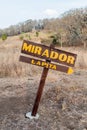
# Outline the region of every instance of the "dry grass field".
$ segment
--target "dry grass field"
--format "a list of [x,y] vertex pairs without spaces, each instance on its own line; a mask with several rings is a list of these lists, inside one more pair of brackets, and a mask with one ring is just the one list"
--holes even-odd
[[[26,64],[22,63],[19,62],[19,57],[21,53],[20,54],[21,50],[22,42],[24,40],[20,40],[20,36],[15,36],[13,37],[7,37],[9,38],[5,41],[0,40],[0,62],[1,60],[0,65],[0,77],[10,76],[14,77],[12,76],[24,76],[28,74],[28,75],[31,74],[31,70],[32,71],[36,73],[36,68],[35,70],[33,69],[32,69],[31,65]],[[42,33],[41,31],[39,37],[36,37],[35,31],[34,33],[24,34],[23,35],[24,38],[28,40],[29,40],[27,36],[25,35],[31,36],[31,40],[33,41],[40,42],[40,39],[44,38],[48,38],[46,37],[50,35],[48,33],[46,36],[46,33]]]
[[[18,76],[24,76],[28,74],[28,75],[32,73],[33,70],[34,72],[38,70],[34,69],[36,70],[33,69],[38,67],[33,67],[33,68],[32,70],[32,66],[27,64],[27,65],[24,63],[20,63],[19,61],[19,57],[21,53],[19,52],[21,52],[22,40],[19,39],[19,36],[16,36],[12,37],[8,37],[8,39],[7,40],[3,42],[4,41],[0,41],[0,77],[11,76],[11,77]],[[77,58],[76,64],[75,67],[78,68],[83,68],[81,69],[87,68],[87,58],[86,60],[87,54],[87,50],[84,50],[83,46],[82,48],[78,47],[64,47],[62,48],[61,49],[75,53],[78,55]],[[40,38],[41,40],[42,36],[44,37],[46,38],[46,34],[44,34],[44,36],[43,35],[43,33],[39,35],[42,35],[38,38],[35,38],[34,35],[36,34],[32,34],[31,36],[33,39],[32,41],[40,42]]]
[[[39,108],[38,112],[40,116],[41,117],[37,120],[30,120],[26,118],[25,117],[25,113],[32,110],[33,105],[36,93],[39,83],[42,70],[42,68],[35,66],[30,65],[25,63],[19,62],[19,58],[21,50],[22,42],[23,41],[19,39],[19,36],[13,36],[15,37],[10,37],[5,41],[0,40],[0,130],[87,130],[87,50],[82,47],[65,47],[61,48],[61,49],[72,52],[77,54],[77,59],[74,71],[76,71],[71,75],[69,75],[56,71],[49,70],[42,98]],[[34,35],[31,35],[33,41],[40,42],[40,38],[41,36],[42,39],[43,34],[43,32],[39,38],[34,39]],[[46,34],[44,34],[44,37],[46,37]]]

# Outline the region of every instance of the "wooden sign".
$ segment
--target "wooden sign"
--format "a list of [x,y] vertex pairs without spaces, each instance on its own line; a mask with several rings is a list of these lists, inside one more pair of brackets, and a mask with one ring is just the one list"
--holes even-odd
[[51,48],[51,47],[36,43],[29,41],[24,40],[23,43],[21,50],[22,53],[36,57],[43,59],[46,59],[44,60],[49,59],[51,60],[52,63],[52,61],[58,63],[69,66],[73,67],[75,65],[76,57],[77,55],[72,53],[61,50],[55,48]]
[[21,55],[20,57],[20,61],[34,65],[47,68],[50,69],[59,71],[64,72],[68,74],[72,74],[73,73],[73,69],[70,67],[65,66],[51,63],[45,61],[39,60],[32,58],[24,56]]
[[[64,72],[68,74],[72,74],[73,72],[72,66],[73,67],[74,67],[77,55],[72,53],[61,50],[54,48],[50,45],[50,47],[45,45],[40,44],[29,41],[24,40],[23,43],[21,50],[22,55],[21,55],[19,60],[23,62],[38,66],[42,67],[44,68],[42,74],[39,86],[36,97],[33,107],[31,114],[30,112],[26,114],[26,118],[27,117],[31,119],[39,117],[37,116],[37,112],[39,105],[43,90],[45,82],[48,72],[49,69],[52,69],[58,71]],[[28,56],[23,56],[26,55]]]

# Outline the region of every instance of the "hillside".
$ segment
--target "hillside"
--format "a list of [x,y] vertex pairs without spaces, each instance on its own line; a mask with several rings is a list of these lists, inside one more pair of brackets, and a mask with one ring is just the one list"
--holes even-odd
[[[23,63],[19,63],[19,58],[21,50],[22,42],[24,41],[20,40],[20,35],[18,36],[8,37],[8,39],[7,40],[3,42],[2,40],[0,43],[0,61],[3,61],[1,62],[0,63],[0,77],[7,76],[19,76],[26,75],[26,72],[30,71],[29,74],[30,72],[31,74],[31,69],[27,68],[27,66],[31,67],[31,65],[28,65]],[[87,59],[86,61],[87,54],[87,50],[82,47],[64,47],[60,48],[60,45],[58,48],[68,51],[75,53],[79,56],[77,56],[77,61],[75,67],[78,68],[83,68],[81,69],[87,68]],[[46,39],[52,34],[47,33],[43,31],[41,32],[39,32],[39,37],[36,37],[36,33],[35,32],[30,34],[32,39],[30,40],[35,41],[40,43],[42,39],[42,38],[46,38]],[[24,36],[29,35],[27,34],[23,34]]]
[[32,19],[27,20],[16,25],[12,25],[9,27],[5,29],[1,30],[0,31],[0,36],[2,37],[3,34],[6,34],[8,36],[12,36],[25,33],[30,32],[32,32],[34,30],[38,32],[41,30],[48,30],[53,33],[54,31],[54,35],[53,35],[56,39],[57,44],[60,45],[60,44],[64,46],[78,46],[83,45],[84,47],[84,49],[87,45],[87,7],[85,8],[83,8],[70,10],[61,15],[60,17],[51,19],[35,20],[30,20]]
[[[46,80],[46,82],[42,98],[39,108],[38,112],[40,116],[41,117],[37,120],[30,120],[26,118],[25,117],[25,113],[29,111],[32,111],[32,109],[34,102],[40,79],[42,71],[42,68],[24,63],[19,62],[19,58],[22,44],[23,40],[20,40],[20,35],[18,36],[8,37],[6,41],[0,41],[0,95],[0,129],[3,130],[29,130],[27,129],[34,130],[46,130],[44,129],[51,130],[81,130],[86,130],[87,128],[87,81],[86,83],[87,77],[87,59],[86,61],[87,54],[87,50],[82,47],[64,47],[60,48],[60,46],[56,48],[58,48],[78,54],[77,55],[77,59],[73,74],[72,75],[68,75],[64,73],[50,70]],[[40,41],[43,35],[46,38],[50,35],[45,33],[47,32],[40,32],[39,36],[37,38],[34,31],[31,35],[31,36],[35,42],[40,42]],[[22,34],[25,35],[27,34]]]

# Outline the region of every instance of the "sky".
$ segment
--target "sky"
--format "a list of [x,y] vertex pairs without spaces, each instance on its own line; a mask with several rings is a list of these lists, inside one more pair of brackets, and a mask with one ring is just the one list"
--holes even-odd
[[82,8],[87,7],[87,0],[12,0],[14,1],[10,0],[0,0],[0,29],[6,28],[10,26],[11,25],[15,25],[21,22],[25,21],[29,19],[33,19],[33,20],[37,19],[52,18],[56,18],[58,17],[65,12],[71,9],[80,8]]

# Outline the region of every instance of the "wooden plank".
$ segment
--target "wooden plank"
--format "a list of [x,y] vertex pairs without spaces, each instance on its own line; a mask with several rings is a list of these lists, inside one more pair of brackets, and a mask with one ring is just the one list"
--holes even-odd
[[58,49],[54,48],[44,45],[36,43],[29,41],[24,40],[23,43],[21,50],[21,54],[22,53],[36,57],[43,59],[46,59],[44,60],[48,59],[52,60],[51,61],[59,63],[65,65],[73,67],[75,64],[76,59],[77,55],[73,53],[68,52]]
[[21,55],[19,60],[23,62],[27,63],[38,66],[50,69],[58,71],[64,72],[68,74],[72,74],[73,73],[73,69],[70,67],[65,66],[51,63],[45,61],[39,60],[32,58]]
[[46,79],[49,69],[48,68],[44,68],[42,74],[41,78],[38,89],[35,101],[33,106],[32,113],[31,115],[34,116],[36,116],[39,105],[41,98],[44,86]]

